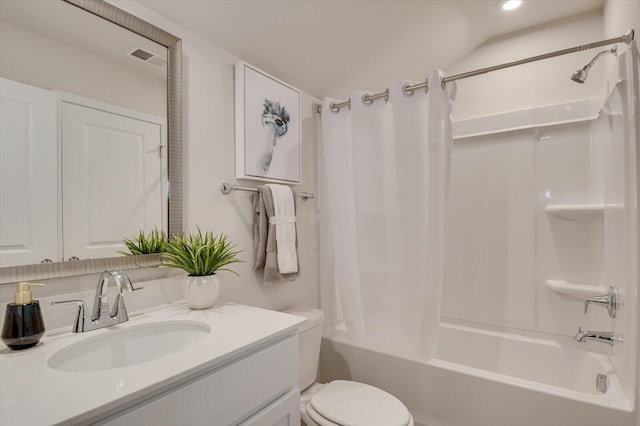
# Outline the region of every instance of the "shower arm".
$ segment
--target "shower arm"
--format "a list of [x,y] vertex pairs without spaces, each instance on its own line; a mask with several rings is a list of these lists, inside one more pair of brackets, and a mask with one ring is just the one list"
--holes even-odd
[[596,61],[602,56],[610,53],[616,55],[617,55],[617,48],[615,45],[614,47],[608,50],[603,50],[605,51],[600,52],[590,61],[581,69],[586,70],[587,70],[591,68]]
[[[527,58],[515,61],[471,71],[442,78],[441,83],[443,87],[446,83],[467,78],[507,68],[554,57],[583,51],[612,44],[619,43],[630,44],[634,39],[634,30],[630,29],[625,34],[621,36],[583,45],[573,47]],[[363,96],[362,101],[368,104],[375,99],[384,98],[388,98],[388,89],[382,92]],[[428,81],[413,85],[405,85],[404,90],[405,94],[410,95],[416,90],[428,88]],[[332,103],[330,106],[331,111],[338,112],[342,107],[351,107],[351,99],[347,101],[339,103]],[[322,108],[319,104],[317,108],[318,113],[321,113]]]

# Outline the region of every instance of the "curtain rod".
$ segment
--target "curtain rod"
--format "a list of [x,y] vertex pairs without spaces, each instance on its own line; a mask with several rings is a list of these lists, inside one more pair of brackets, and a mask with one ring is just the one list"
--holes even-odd
[[[560,50],[523,59],[480,69],[458,74],[443,78],[441,82],[443,86],[449,82],[463,79],[507,68],[554,57],[583,51],[599,47],[621,42],[629,44],[634,40],[634,30],[630,29],[622,36]],[[382,92],[363,96],[362,100],[365,104],[369,104],[377,99],[384,98],[388,101],[389,92],[389,88]],[[428,81],[413,85],[406,85],[402,88],[406,95],[411,95],[416,90],[424,88],[428,90]],[[337,112],[344,107],[350,107],[351,103],[351,99],[340,103],[332,103],[330,106],[331,111]],[[321,114],[322,108],[319,104],[316,111]]]

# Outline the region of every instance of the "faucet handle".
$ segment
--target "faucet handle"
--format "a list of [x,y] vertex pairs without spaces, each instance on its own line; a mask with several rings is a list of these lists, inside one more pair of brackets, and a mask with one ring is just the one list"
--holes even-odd
[[78,309],[72,330],[72,331],[76,333],[84,331],[85,306],[83,300],[65,300],[63,301],[57,301],[51,302],[52,306],[73,304],[77,305]]
[[606,307],[608,311],[610,318],[615,318],[619,304],[618,295],[617,289],[610,285],[607,295],[599,296],[587,299],[584,303],[584,313],[587,314],[589,304],[594,304]]

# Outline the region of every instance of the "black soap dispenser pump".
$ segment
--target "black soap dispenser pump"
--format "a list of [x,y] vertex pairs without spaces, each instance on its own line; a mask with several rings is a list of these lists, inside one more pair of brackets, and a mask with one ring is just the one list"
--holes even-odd
[[32,293],[29,286],[43,286],[45,284],[24,282],[18,282],[14,302],[7,304],[1,336],[2,340],[11,350],[20,350],[30,348],[36,345],[44,334],[45,328],[40,306],[38,300],[32,300]]

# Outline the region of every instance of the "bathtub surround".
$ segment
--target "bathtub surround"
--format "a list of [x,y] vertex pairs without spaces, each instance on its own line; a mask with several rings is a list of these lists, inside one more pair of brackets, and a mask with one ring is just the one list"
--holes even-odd
[[[443,311],[446,320],[460,321],[464,324],[524,334],[571,337],[576,335],[578,328],[614,333],[621,338],[612,347],[594,342],[580,344],[581,350],[607,354],[628,398],[637,398],[637,305],[637,220],[637,165],[634,160],[638,144],[636,107],[637,97],[637,41],[628,46],[619,45],[618,58],[614,64],[598,63],[584,85],[571,84],[579,87],[599,83],[598,95],[581,101],[560,103],[541,108],[532,108],[457,122],[454,128],[466,137],[455,143],[452,186],[451,223],[456,223],[450,234]],[[605,295],[610,284],[627,296],[619,318],[609,319],[606,309],[590,309],[585,316],[583,304],[588,295],[559,293],[553,284],[556,280],[579,284],[578,290],[591,288],[599,295]],[[477,205],[483,199],[483,207],[477,211],[475,225],[467,225],[464,209]],[[464,126],[485,121],[495,127],[496,132],[484,127],[475,134]],[[579,63],[565,70],[553,65],[553,72],[564,72],[564,79]],[[510,119],[517,115],[531,119],[514,126]],[[599,66],[608,77],[592,82]],[[592,212],[570,213],[571,208],[588,206]],[[459,270],[458,263],[473,265],[473,270]],[[523,70],[521,80],[534,79],[527,70]],[[490,83],[473,94],[492,88]],[[600,61],[614,60],[611,54]],[[555,110],[552,116],[545,113]]]
[[[442,319],[439,352],[434,360],[397,355],[387,346],[362,345],[339,330],[324,339],[322,359],[323,380],[345,377],[383,387],[406,403],[418,422],[430,425],[504,425],[577,424],[585,426],[608,424],[627,426],[637,425],[636,373],[638,321],[636,312],[637,282],[637,144],[637,82],[637,52],[625,48],[601,89],[599,98],[455,122],[456,137],[453,152]],[[605,310],[594,307],[584,314],[585,297],[581,292],[566,294],[546,284],[552,279],[581,283],[579,289],[604,288],[603,283],[614,283],[629,299],[613,320]],[[586,329],[613,331],[619,338],[612,347],[597,342],[579,343],[572,341],[579,325]],[[596,389],[597,374],[606,374],[609,387],[604,394]],[[576,206],[591,206],[575,213]],[[373,365],[385,365],[385,370],[375,369]]]
[[351,110],[332,111],[331,104],[338,101],[328,98],[323,101],[322,127],[323,167],[321,173],[324,189],[323,220],[328,221],[328,233],[321,234],[321,242],[329,255],[321,260],[323,269],[328,276],[335,275],[336,283],[321,291],[338,292],[348,332],[356,341],[377,344],[385,343],[401,353],[432,355],[436,352],[442,279],[444,230],[444,212],[447,200],[452,134],[450,113],[456,89],[455,83],[439,84],[444,75],[440,70],[433,70],[428,75],[429,91],[418,90],[408,97],[403,88],[416,82],[399,81],[392,83],[387,101],[361,102],[367,92],[353,92]]

